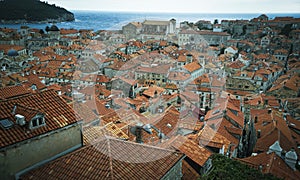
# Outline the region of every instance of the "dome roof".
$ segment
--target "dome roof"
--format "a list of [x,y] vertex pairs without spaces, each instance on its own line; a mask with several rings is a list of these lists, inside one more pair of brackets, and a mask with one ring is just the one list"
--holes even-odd
[[56,25],[52,25],[49,29],[49,31],[59,31],[58,27]]
[[7,52],[8,56],[18,56],[18,52],[14,49],[12,49],[8,50],[8,54]]

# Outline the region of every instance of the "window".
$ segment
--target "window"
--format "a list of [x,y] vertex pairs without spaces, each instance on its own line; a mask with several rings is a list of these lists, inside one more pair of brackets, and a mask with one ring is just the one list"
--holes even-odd
[[38,120],[37,119],[33,119],[32,122],[32,126],[34,127],[38,126]]
[[31,120],[31,128],[35,128],[40,127],[45,125],[45,120],[43,116],[39,116],[34,118]]

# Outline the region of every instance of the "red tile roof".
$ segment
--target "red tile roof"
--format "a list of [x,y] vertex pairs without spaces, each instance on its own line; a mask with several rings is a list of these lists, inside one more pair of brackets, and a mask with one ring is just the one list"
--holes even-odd
[[9,50],[13,49],[17,51],[23,50],[26,49],[24,46],[11,45],[1,44],[0,46],[0,50],[3,50],[5,54],[7,54]]
[[94,144],[97,140],[102,138],[105,136],[111,136],[117,138],[119,138],[125,140],[129,139],[129,138],[116,124],[112,123],[109,123],[103,126],[92,126],[84,127],[83,130],[83,140],[85,145]]
[[203,147],[199,146],[199,144],[183,136],[178,135],[173,137],[166,142],[160,145],[161,147],[172,148],[179,150],[180,152],[184,154],[192,160],[199,165],[203,167],[206,162],[212,154],[213,153]]
[[16,97],[23,95],[29,94],[30,92],[23,86],[9,86],[5,87],[0,87],[0,100]]
[[169,109],[166,110],[166,112],[162,118],[153,125],[157,128],[163,133],[167,136],[172,136],[172,135],[177,129],[180,113],[178,111],[174,106],[170,106]]
[[88,124],[94,121],[99,119],[96,113],[92,111],[92,110],[87,104],[83,103],[73,102],[75,103],[70,104],[76,112],[80,115],[83,120],[84,125],[85,124]]
[[23,83],[25,87],[27,87],[29,89],[34,85],[36,86],[37,90],[41,91],[42,90],[46,89],[46,85],[42,83],[38,76],[33,74],[31,74],[27,76],[24,77],[28,78],[28,81],[24,83]]
[[[9,119],[15,125],[8,129],[0,128],[0,146],[1,148],[32,138],[51,131],[59,129],[72,124],[76,123],[80,118],[70,106],[66,104],[64,100],[53,91],[48,90],[40,93],[23,96],[17,99],[9,100],[0,102],[0,119]],[[16,123],[16,119],[12,113],[15,103],[27,108],[34,109],[45,114],[45,118],[46,126],[30,130],[24,131],[24,128]],[[24,125],[28,127],[28,124]],[[21,112],[17,112],[19,113],[24,114]]]
[[273,153],[268,154],[266,153],[262,153],[255,156],[251,156],[246,158],[240,159],[238,159],[239,161],[259,170],[260,165],[262,168],[262,172],[267,174],[269,173],[274,175],[280,178],[287,179],[300,179],[300,175],[299,171],[295,171],[290,168],[284,161],[284,160],[273,152]]
[[257,121],[254,125],[256,130],[260,130],[261,131],[260,135],[261,137],[257,139],[257,142],[255,146],[255,151],[268,152],[269,148],[275,141],[279,141],[280,146],[287,152],[292,148],[296,149],[298,154],[297,146],[292,136],[291,130],[289,128],[281,113],[274,110],[269,114],[268,114],[267,110],[256,110],[256,112],[252,110],[251,109],[251,113],[252,119],[255,119],[255,115],[257,117]]
[[110,137],[106,137],[101,139],[93,145],[87,146],[67,155],[57,159],[45,165],[31,171],[21,176],[21,179],[75,179],[79,178],[86,179],[144,179],[160,179],[177,163],[183,158],[183,154],[173,151],[163,149],[146,145],[138,144],[126,141],[118,140]]
[[198,62],[194,61],[194,62],[187,64],[182,68],[185,68],[187,70],[191,73],[202,68],[200,64]]

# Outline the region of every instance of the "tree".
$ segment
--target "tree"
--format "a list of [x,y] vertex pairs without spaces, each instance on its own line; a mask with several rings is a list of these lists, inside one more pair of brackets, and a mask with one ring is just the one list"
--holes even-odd
[[41,29],[40,28],[39,33],[43,35],[44,34],[45,34],[43,29]]
[[286,24],[281,30],[280,35],[285,35],[285,36],[289,37],[289,35],[292,29],[292,24]]
[[233,179],[231,180],[238,179],[278,179],[278,178],[270,174],[263,174],[259,171],[239,162],[240,161],[233,160],[227,157],[220,154],[214,154],[212,157],[212,169],[209,173],[202,176],[201,179],[207,180],[210,179]]
[[48,26],[46,26],[45,31],[48,33],[50,29],[50,27]]
[[218,21],[218,19],[215,19],[214,22],[214,24],[219,24]]

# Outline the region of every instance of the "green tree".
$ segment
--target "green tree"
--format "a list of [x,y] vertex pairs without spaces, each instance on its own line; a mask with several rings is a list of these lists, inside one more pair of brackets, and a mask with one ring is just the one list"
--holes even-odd
[[284,35],[288,37],[289,37],[289,35],[292,30],[292,24],[286,24],[281,30],[280,34],[283,35]]
[[45,31],[48,33],[50,29],[50,27],[48,26],[46,26]]
[[207,180],[214,179],[226,179],[230,180],[251,179],[271,179],[269,180],[275,179],[279,179],[269,174],[264,174],[259,171],[248,166],[240,162],[229,158],[223,155],[219,154],[214,154],[212,157],[212,167],[211,171],[207,174],[201,177],[201,179]]
[[41,29],[40,28],[39,33],[43,35],[44,34],[45,34],[43,29]]
[[218,21],[218,19],[215,19],[214,22],[214,24],[219,24]]

